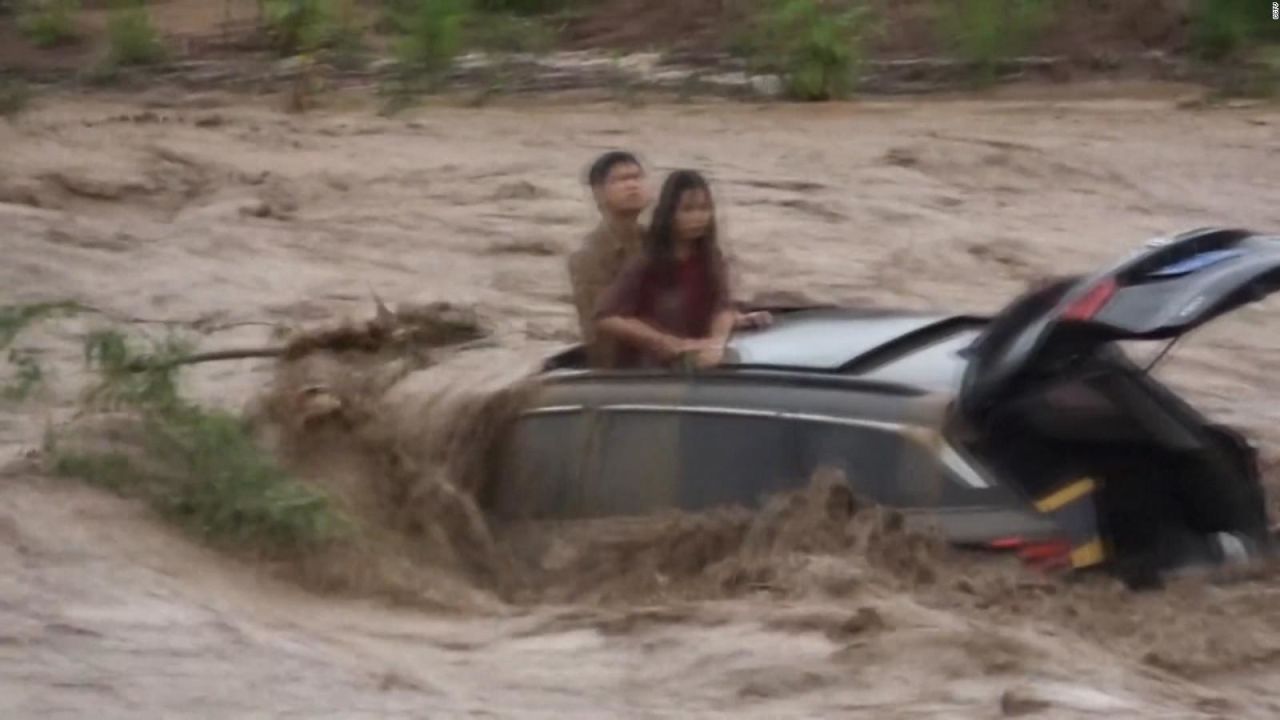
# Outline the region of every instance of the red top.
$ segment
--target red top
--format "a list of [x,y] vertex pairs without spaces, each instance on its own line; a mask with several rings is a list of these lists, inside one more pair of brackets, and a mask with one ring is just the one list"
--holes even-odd
[[[709,335],[714,317],[729,306],[725,276],[719,263],[709,259],[705,252],[697,251],[685,259],[659,264],[645,257],[636,258],[625,266],[615,281],[602,295],[595,315],[597,319],[612,316],[620,316],[637,318],[666,333],[683,338],[701,338]],[[624,343],[619,349],[619,366],[661,366],[661,361],[638,348]]]

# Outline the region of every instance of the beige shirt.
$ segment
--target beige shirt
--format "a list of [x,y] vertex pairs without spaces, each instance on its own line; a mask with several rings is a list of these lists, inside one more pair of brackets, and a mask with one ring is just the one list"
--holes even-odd
[[614,343],[604,338],[597,338],[594,321],[595,311],[601,295],[617,278],[625,264],[643,252],[644,228],[638,224],[626,224],[606,219],[585,236],[580,248],[568,257],[568,271],[582,339],[587,348],[589,363],[592,367],[612,367],[616,354]]

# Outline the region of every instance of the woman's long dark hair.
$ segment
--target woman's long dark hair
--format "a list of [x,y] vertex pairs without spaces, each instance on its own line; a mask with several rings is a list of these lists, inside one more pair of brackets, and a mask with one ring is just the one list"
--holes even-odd
[[705,191],[713,207],[710,224],[692,249],[695,260],[700,266],[703,281],[685,288],[683,298],[686,327],[699,338],[709,331],[716,308],[729,294],[725,262],[718,242],[713,200],[707,180],[698,172],[691,170],[678,170],[669,175],[662,187],[651,221],[646,244],[646,279],[640,305],[651,308],[657,287],[672,287],[682,283],[682,272],[675,256],[676,243],[675,232],[676,216],[682,199],[690,192]]
[[[647,238],[646,249],[649,260],[662,277],[670,277],[674,274],[675,258],[675,218],[681,201],[686,193],[700,190],[706,193],[714,208],[714,200],[708,182],[700,172],[685,169],[672,172],[663,183],[652,217]],[[702,252],[713,281],[720,281],[723,259],[718,240],[715,214],[713,209],[711,221],[705,233],[696,242],[695,252]]]

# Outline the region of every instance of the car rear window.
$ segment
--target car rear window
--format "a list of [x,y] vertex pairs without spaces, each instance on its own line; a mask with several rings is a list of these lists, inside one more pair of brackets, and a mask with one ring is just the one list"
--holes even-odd
[[965,352],[973,343],[981,332],[980,328],[970,327],[954,327],[942,335],[928,337],[926,344],[900,348],[899,351],[881,358],[875,364],[851,369],[861,377],[871,380],[899,383],[914,386],[941,389],[951,388],[958,385],[968,360]]

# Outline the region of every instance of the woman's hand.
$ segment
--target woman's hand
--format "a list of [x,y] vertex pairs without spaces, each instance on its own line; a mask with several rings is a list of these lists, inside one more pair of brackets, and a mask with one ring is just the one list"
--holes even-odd
[[771,313],[764,311],[756,311],[754,312],[737,314],[735,321],[735,329],[757,329],[766,327],[772,324],[773,319]]
[[697,351],[694,357],[694,365],[699,369],[705,369],[715,367],[721,364],[725,356],[725,347],[722,343],[711,341],[706,344]]
[[686,355],[697,354],[707,346],[707,340],[683,338],[678,336],[664,334],[659,346],[659,352],[667,361],[674,361]]
[[673,362],[681,361],[700,369],[710,368],[720,364],[724,358],[725,350],[724,343],[712,338],[702,338],[692,339],[667,336],[663,343],[663,354],[666,360]]

